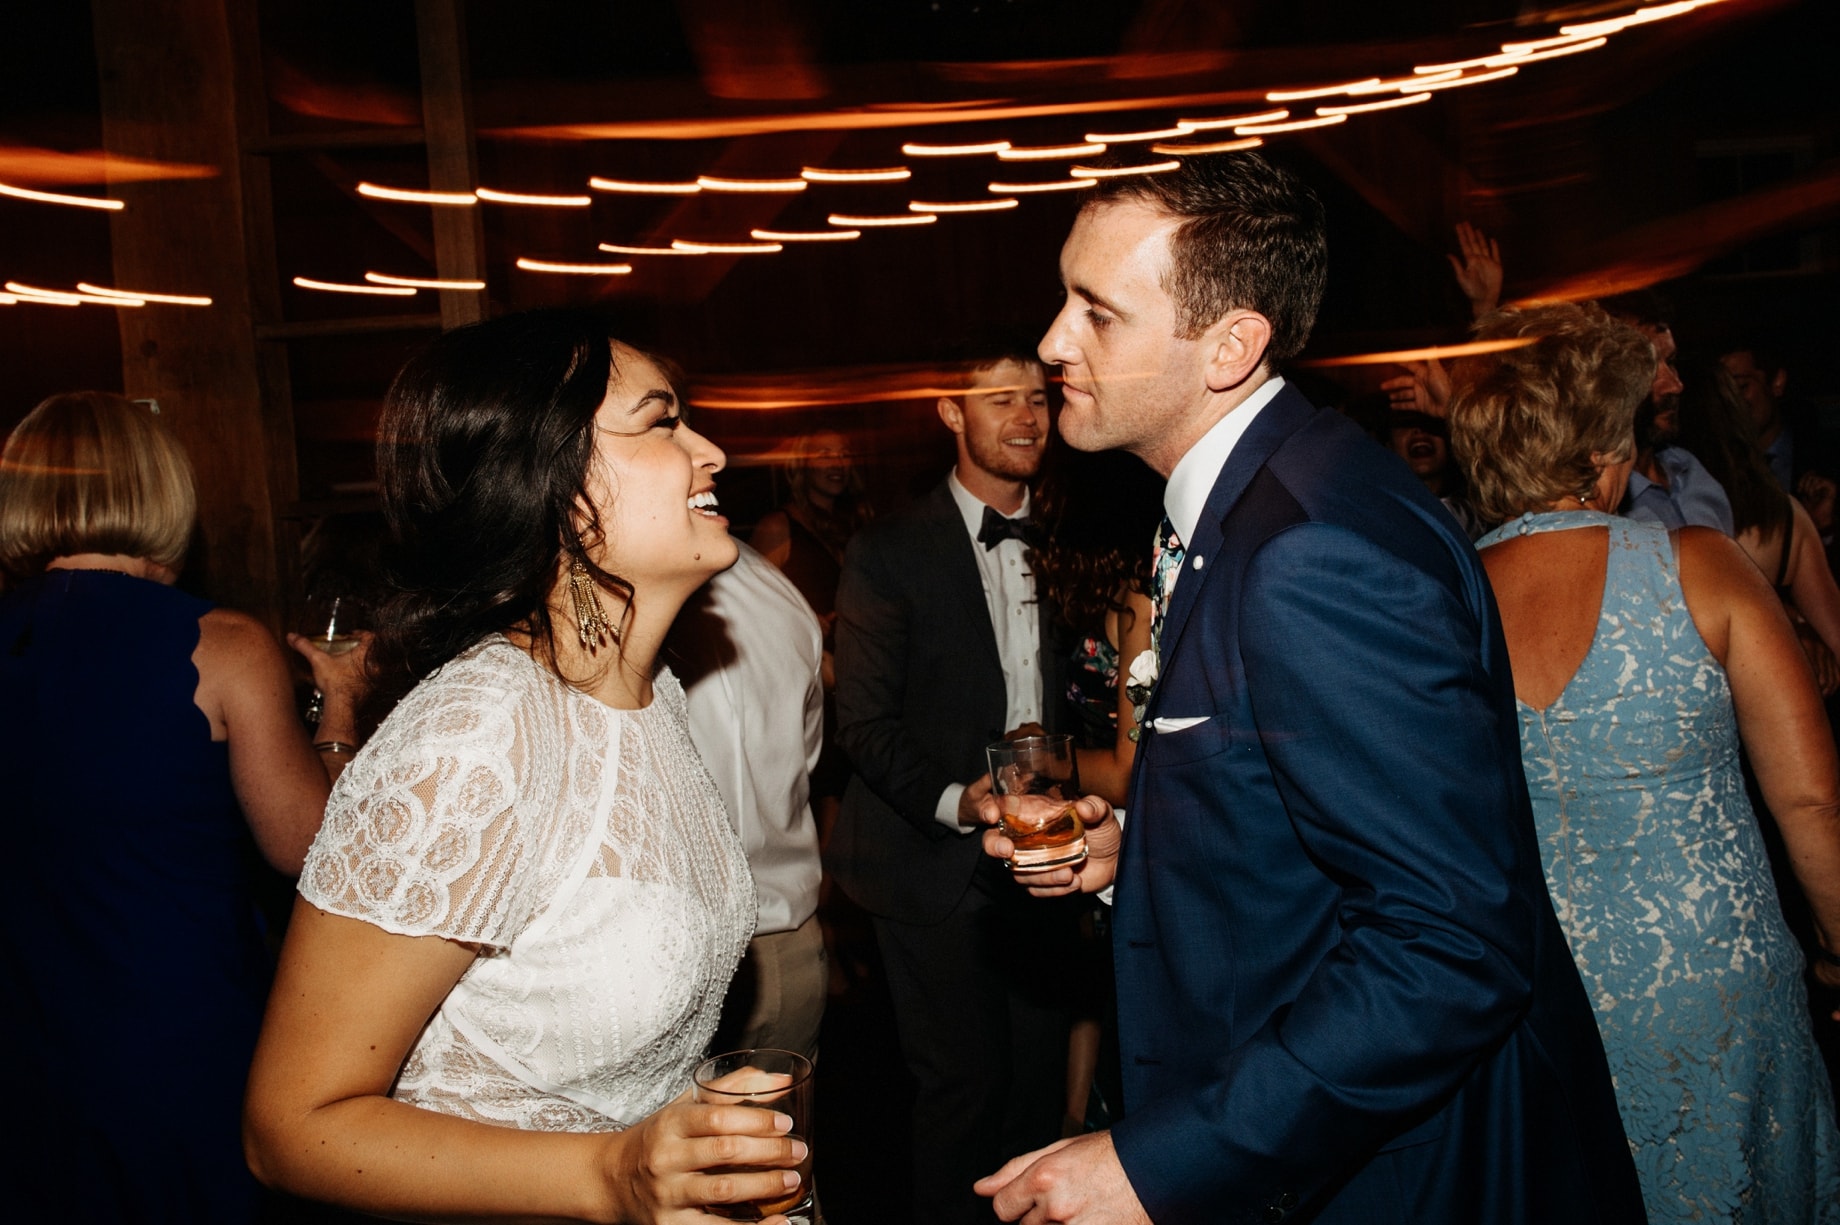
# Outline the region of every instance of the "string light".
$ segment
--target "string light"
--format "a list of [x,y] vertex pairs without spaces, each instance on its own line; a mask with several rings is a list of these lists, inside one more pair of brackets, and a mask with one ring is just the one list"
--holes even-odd
[[1177,125],[1191,132],[1235,128],[1244,124],[1275,122],[1289,118],[1290,110],[1281,108],[1257,113],[1204,119],[1179,119]]
[[907,215],[858,215],[832,214],[827,219],[831,225],[847,228],[882,228],[934,224],[938,219],[935,214],[926,213]]
[[209,306],[214,302],[209,296],[176,295],[120,290],[98,286],[85,282],[79,282],[76,287],[78,291],[98,297],[128,299],[137,301],[176,305]]
[[810,184],[804,178],[784,179],[734,179],[700,175],[696,182],[705,190],[715,192],[742,193],[791,193],[805,191]]
[[611,193],[686,195],[699,194],[703,189],[698,182],[659,182],[616,180],[596,176],[589,179],[589,186],[594,189]]
[[1056,180],[1036,183],[1024,183],[992,182],[987,185],[989,191],[998,194],[1031,194],[1090,188],[1096,186],[1096,182],[1089,178]]
[[937,145],[913,143],[902,144],[902,152],[910,156],[923,157],[937,157],[999,154],[1012,147],[1009,141],[997,141],[970,144],[950,145]]
[[632,273],[632,264],[594,264],[560,263],[521,257],[514,261],[517,267],[526,271],[574,275],[626,275]]
[[1512,64],[1516,65],[1558,58],[1596,49],[1606,45],[1608,41],[1607,37],[1600,37],[1537,51],[1508,53],[1485,60],[1484,66],[1492,67]]
[[909,202],[908,207],[913,212],[939,214],[1000,211],[1019,207],[1019,200],[1012,198],[1004,198],[985,201],[951,202],[940,203],[916,201]]
[[1519,67],[1509,66],[1490,72],[1459,77],[1445,80],[1433,79],[1421,84],[1403,87],[1401,93],[1418,93],[1472,85],[1504,78],[1518,73]]
[[1345,104],[1318,106],[1316,110],[1319,116],[1359,114],[1401,107],[1429,101],[1431,96],[1429,92],[1414,92],[1396,97],[1365,103]]
[[1271,91],[1265,95],[1267,100],[1272,102],[1302,100],[1345,94],[1364,86],[1379,86],[1380,78],[1374,77],[1362,80],[1334,85],[1304,89]]
[[757,254],[776,253],[784,249],[780,244],[771,242],[733,243],[709,242],[699,242],[677,239],[672,242],[673,248],[685,252],[699,254]]
[[904,166],[881,169],[835,170],[806,167],[801,170],[801,178],[813,182],[871,182],[907,180],[913,176],[911,170]]
[[105,198],[77,196],[38,191],[0,183],[0,195],[31,201],[113,211],[125,208],[124,201]]
[[590,196],[537,195],[505,192],[481,187],[474,191],[480,200],[498,203],[529,206],[570,207],[587,207],[593,202]]
[[1070,174],[1078,178],[1091,179],[1118,177],[1139,174],[1162,173],[1178,169],[1181,164],[1179,160],[1172,159],[1163,162],[1117,167],[1097,167],[1075,166],[1070,169]]
[[1388,92],[1408,86],[1417,86],[1427,82],[1454,79],[1462,75],[1456,70],[1447,70],[1433,74],[1417,74],[1408,77],[1380,80],[1350,88],[1345,92],[1351,96],[1360,96]]
[[387,187],[366,182],[360,182],[355,189],[359,195],[386,200],[444,206],[475,206],[479,198],[471,192],[446,192],[413,190]]
[[749,232],[751,237],[760,241],[784,243],[845,241],[861,237],[860,230],[801,231],[781,231],[762,229],[754,229]]
[[400,277],[368,271],[364,275],[366,281],[380,285],[420,289],[474,291],[485,289],[486,283],[482,280],[468,280]]
[[325,292],[380,296],[403,297],[414,296],[418,291],[412,287],[387,286],[368,283],[363,284],[320,281],[296,275],[291,282],[300,288]]
[[1219,142],[1203,143],[1158,143],[1151,146],[1151,151],[1168,155],[1195,155],[1239,151],[1260,147],[1266,142],[1260,137],[1253,137]]
[[598,250],[614,254],[642,255],[689,256],[703,253],[671,246],[641,246],[604,243],[599,243]]
[[1154,130],[1120,133],[1085,133],[1084,138],[1087,142],[1100,145],[1131,143],[1140,143],[1171,138],[1190,134],[1195,129],[1179,124],[1177,126]]
[[1094,156],[1105,151],[1104,144],[1085,143],[1055,146],[1011,147],[996,152],[999,160],[1012,161],[1058,160],[1077,157]]
[[140,307],[146,304],[143,299],[128,297],[116,297],[79,292],[49,289],[13,281],[6,281],[4,287],[7,291],[19,296],[21,300],[33,300],[68,305],[84,303],[125,307]]

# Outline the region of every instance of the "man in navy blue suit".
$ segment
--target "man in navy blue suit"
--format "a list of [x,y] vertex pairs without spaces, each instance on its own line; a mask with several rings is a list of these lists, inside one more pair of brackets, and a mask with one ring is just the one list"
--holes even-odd
[[[1093,855],[1081,869],[1040,875],[1036,893],[1115,888],[1114,944],[1125,1101],[1116,1127],[1018,1157],[978,1184],[1003,1219],[1105,1225],[1304,1220],[1333,1223],[1642,1221],[1644,1212],[1591,1012],[1545,890],[1521,766],[1513,691],[1493,597],[1464,533],[1404,465],[1335,413],[1317,411],[1274,372],[1307,341],[1327,270],[1322,207],[1303,184],[1252,154],[1189,158],[1176,173],[1105,179],[1085,205],[1061,254],[1065,304],[1040,348],[1065,373],[1064,437],[1081,450],[1128,449],[1168,478],[1152,623],[1161,673],[1148,700],[1124,829],[1084,800]],[[993,830],[987,853],[1010,849]]]

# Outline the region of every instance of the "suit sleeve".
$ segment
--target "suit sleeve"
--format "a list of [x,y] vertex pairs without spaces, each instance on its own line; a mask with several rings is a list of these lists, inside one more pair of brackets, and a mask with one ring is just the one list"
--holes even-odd
[[[1453,565],[1443,580],[1342,528],[1311,523],[1278,532],[1255,553],[1240,587],[1239,656],[1259,738],[1282,806],[1304,854],[1339,889],[1339,942],[1321,957],[1294,998],[1212,1067],[1196,1067],[1192,1093],[1157,1099],[1121,1120],[1115,1139],[1128,1175],[1158,1222],[1213,1219],[1200,1206],[1258,1202],[1282,1188],[1306,1205],[1386,1144],[1437,1112],[1475,1067],[1521,1021],[1531,994],[1537,918],[1525,889],[1522,775],[1504,756],[1518,740],[1501,722],[1515,718],[1483,664],[1483,629]],[[1222,661],[1232,660],[1233,643],[1207,643]]]
[[916,744],[904,721],[912,633],[917,632],[915,607],[907,587],[893,576],[888,544],[873,533],[863,533],[849,547],[837,594],[836,655],[838,738],[858,775],[877,796],[929,838],[942,839],[954,836],[934,816],[939,797],[950,784],[961,783]]

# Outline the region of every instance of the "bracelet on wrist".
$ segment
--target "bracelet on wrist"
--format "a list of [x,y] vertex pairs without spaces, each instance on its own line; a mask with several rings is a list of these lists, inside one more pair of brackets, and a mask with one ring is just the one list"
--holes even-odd
[[358,746],[339,740],[326,740],[313,743],[312,747],[317,751],[337,755],[354,756],[358,750]]

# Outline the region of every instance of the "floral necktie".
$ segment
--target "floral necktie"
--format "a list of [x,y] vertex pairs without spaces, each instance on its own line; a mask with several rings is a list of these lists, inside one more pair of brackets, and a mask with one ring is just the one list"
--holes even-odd
[[1157,661],[1161,661],[1161,632],[1178,572],[1185,557],[1185,548],[1166,514],[1160,523],[1153,550],[1153,571],[1150,594],[1153,609],[1151,622],[1152,648],[1156,653]]

